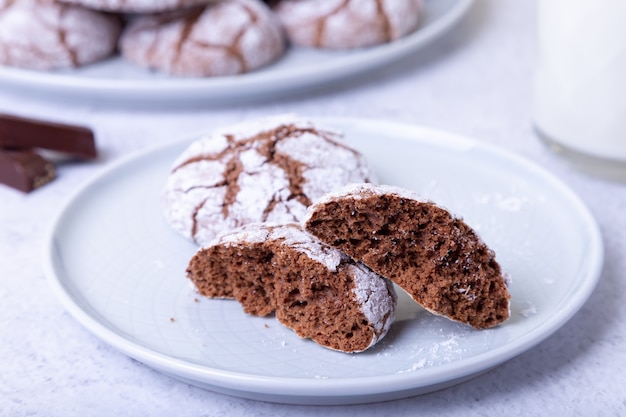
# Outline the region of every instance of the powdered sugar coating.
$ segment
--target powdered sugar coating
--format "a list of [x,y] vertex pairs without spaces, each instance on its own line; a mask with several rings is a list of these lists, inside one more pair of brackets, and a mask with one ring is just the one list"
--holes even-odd
[[11,2],[5,0],[0,6],[0,64],[39,70],[80,66],[106,58],[114,52],[121,27],[119,20],[115,17],[80,7],[60,4],[47,0],[24,0]]
[[421,0],[326,0],[322,2],[314,0],[283,0],[276,5],[275,11],[283,24],[291,42],[295,45],[329,48],[355,48],[369,46],[396,40],[414,31],[418,25],[421,8]]
[[380,340],[388,331],[395,317],[395,309],[397,298],[394,288],[390,281],[380,276],[359,262],[352,266],[355,284],[354,293],[361,306],[361,310],[369,322],[376,328],[375,337],[370,345],[371,347]]
[[206,4],[201,7],[154,16],[142,16],[131,22],[122,35],[120,42],[121,53],[128,60],[138,65],[156,69],[171,74],[182,76],[203,77],[239,74],[259,68],[276,60],[284,53],[286,46],[285,38],[279,23],[268,7],[261,0],[231,0]]
[[335,272],[340,263],[348,258],[336,249],[322,243],[304,231],[296,224],[286,224],[282,225],[269,223],[253,223],[241,227],[229,232],[219,235],[212,244],[231,246],[236,246],[249,243],[261,243],[269,241],[280,241],[282,245],[288,246],[306,255],[310,258],[322,264],[329,270]]
[[394,195],[403,198],[426,203],[435,204],[432,202],[422,197],[417,193],[411,190],[392,185],[384,184],[362,183],[351,183],[327,193],[323,196],[313,205],[308,208],[303,220],[303,224],[310,220],[316,209],[315,205],[322,205],[333,201],[347,199],[361,200],[369,198],[373,196],[390,195]]
[[420,196],[417,192],[407,189],[392,185],[385,184],[357,183],[352,184],[348,184],[341,188],[335,190],[326,194],[319,202],[323,203],[342,198],[365,199],[373,196],[390,195],[395,195],[403,198],[410,199],[422,202],[431,202]]
[[246,122],[222,129],[193,143],[176,160],[164,190],[163,203],[165,217],[174,229],[201,245],[206,245],[218,234],[249,223],[263,222],[282,223],[298,222],[304,217],[307,207],[328,192],[349,183],[373,181],[374,177],[362,155],[342,143],[338,133],[316,127],[312,122],[292,115],[284,115]]
[[214,0],[61,0],[62,2],[84,6],[93,9],[114,12],[152,13],[204,4]]

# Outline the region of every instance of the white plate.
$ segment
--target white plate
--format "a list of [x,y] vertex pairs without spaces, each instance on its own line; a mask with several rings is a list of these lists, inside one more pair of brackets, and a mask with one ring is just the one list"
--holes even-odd
[[599,277],[603,260],[603,248],[598,227],[586,207],[570,190],[544,170],[516,156],[458,136],[418,127],[384,122],[349,119],[321,119],[325,125],[346,131],[346,140],[369,157],[382,182],[410,188],[464,216],[496,252],[498,261],[512,276],[512,316],[505,324],[490,330],[477,331],[425,312],[405,297],[400,298],[399,316],[385,339],[365,353],[347,354],[331,351],[296,336],[273,319],[246,316],[236,301],[200,299],[184,275],[186,266],[196,248],[167,227],[160,212],[159,195],[173,159],[188,145],[189,141],[161,146],[117,163],[78,192],[63,209],[50,232],[46,260],[50,282],[67,309],[92,332],[121,351],[162,372],[195,385],[231,395],[276,402],[307,404],[345,404],[389,400],[425,393],[463,381],[518,355],[551,335],[580,308],[592,292]]
[[38,94],[49,93],[56,97],[154,105],[186,102],[220,103],[274,97],[290,93],[308,90],[382,67],[398,59],[409,55],[436,38],[455,24],[469,8],[474,0],[425,0],[425,13],[419,29],[409,36],[388,44],[359,50],[334,52],[302,48],[291,48],[282,60],[263,69],[243,75],[213,78],[175,78],[137,68],[118,57],[99,63],[72,70],[48,72],[26,70],[0,66],[0,86]]

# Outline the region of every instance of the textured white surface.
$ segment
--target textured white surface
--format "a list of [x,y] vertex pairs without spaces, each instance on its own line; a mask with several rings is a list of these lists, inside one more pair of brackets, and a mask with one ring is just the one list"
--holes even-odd
[[306,233],[296,226],[292,227],[280,227],[280,224],[274,224],[272,228],[265,227],[258,223],[253,223],[223,234],[216,238],[212,245],[216,244],[230,246],[236,246],[246,243],[260,243],[268,240],[277,241],[281,241],[285,244],[291,246],[296,250],[307,255],[310,258],[322,264],[329,270],[335,272],[342,259],[341,252],[312,239],[310,235]]
[[[448,35],[408,59],[373,74],[307,96],[297,95],[285,100],[233,106],[181,108],[164,111],[100,106],[92,100],[77,105],[0,90],[0,111],[87,124],[95,128],[102,157],[92,164],[62,164],[58,180],[28,196],[0,186],[0,347],[0,414],[49,416],[136,415],[217,416],[376,416],[381,415],[414,416],[417,410],[424,415],[471,416],[509,415],[528,416],[588,415],[615,416],[626,415],[626,280],[623,272],[626,268],[626,187],[573,172],[540,143],[531,130],[530,104],[535,12],[533,3],[516,0],[478,0],[463,23]],[[543,165],[575,190],[589,206],[603,229],[607,260],[600,284],[581,312],[552,337],[530,351],[467,383],[420,397],[386,403],[346,407],[284,406],[230,397],[195,388],[158,373],[111,348],[80,326],[64,309],[46,284],[42,264],[43,236],[59,207],[78,186],[126,153],[223,124],[248,118],[287,112],[312,115],[353,116],[409,122],[464,134],[516,152]],[[513,213],[524,207],[525,199],[503,194],[477,196],[476,205],[489,204]],[[445,356],[459,350],[461,339],[443,335],[430,349]],[[535,314],[536,306],[523,305],[525,315]],[[407,371],[418,370],[428,362],[416,361]],[[156,261],[146,273],[164,267]]]

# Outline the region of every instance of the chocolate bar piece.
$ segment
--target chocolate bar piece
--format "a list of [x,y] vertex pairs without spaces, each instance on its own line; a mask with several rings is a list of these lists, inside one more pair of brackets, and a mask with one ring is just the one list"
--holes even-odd
[[53,180],[56,176],[55,166],[51,163],[33,151],[29,150],[0,150],[0,182],[14,188],[27,193]]
[[7,115],[0,114],[0,148],[7,149],[20,149],[39,148],[61,152],[83,159],[95,159],[97,154],[93,132],[89,129],[84,127],[42,121]]

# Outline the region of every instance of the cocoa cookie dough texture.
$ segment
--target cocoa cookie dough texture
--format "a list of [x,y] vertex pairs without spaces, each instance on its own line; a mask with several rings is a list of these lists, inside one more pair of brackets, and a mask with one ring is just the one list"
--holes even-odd
[[294,116],[285,115],[265,119],[249,121],[222,129],[191,144],[175,161],[163,193],[163,206],[166,219],[172,227],[186,237],[201,245],[209,244],[218,234],[249,223],[264,222],[283,223],[298,222],[304,217],[307,207],[328,192],[350,183],[376,181],[364,157],[343,142],[340,134],[317,126],[310,121]]
[[472,326],[481,329],[493,327],[509,318],[509,295],[507,287],[508,275],[503,273],[495,258],[495,254],[465,222],[445,209],[429,201],[424,200],[411,191],[387,185],[355,184],[330,193],[310,207],[304,222],[306,230],[325,242],[363,263],[379,274],[395,282],[417,302],[429,311]]
[[51,0],[0,0],[0,65],[5,65],[40,70],[46,70],[58,68],[76,67],[98,61],[107,57],[114,53],[121,28],[121,21],[116,17],[79,7],[57,3]]
[[200,249],[190,261],[187,273],[202,295],[217,298],[234,298],[240,302],[247,313],[263,316],[274,313],[280,323],[293,330],[302,338],[309,338],[323,346],[345,352],[359,352],[367,349],[379,341],[388,331],[394,318],[396,305],[396,295],[390,282],[333,248],[321,242],[306,232],[297,224],[272,225],[268,224],[251,224],[222,235],[208,247]]

